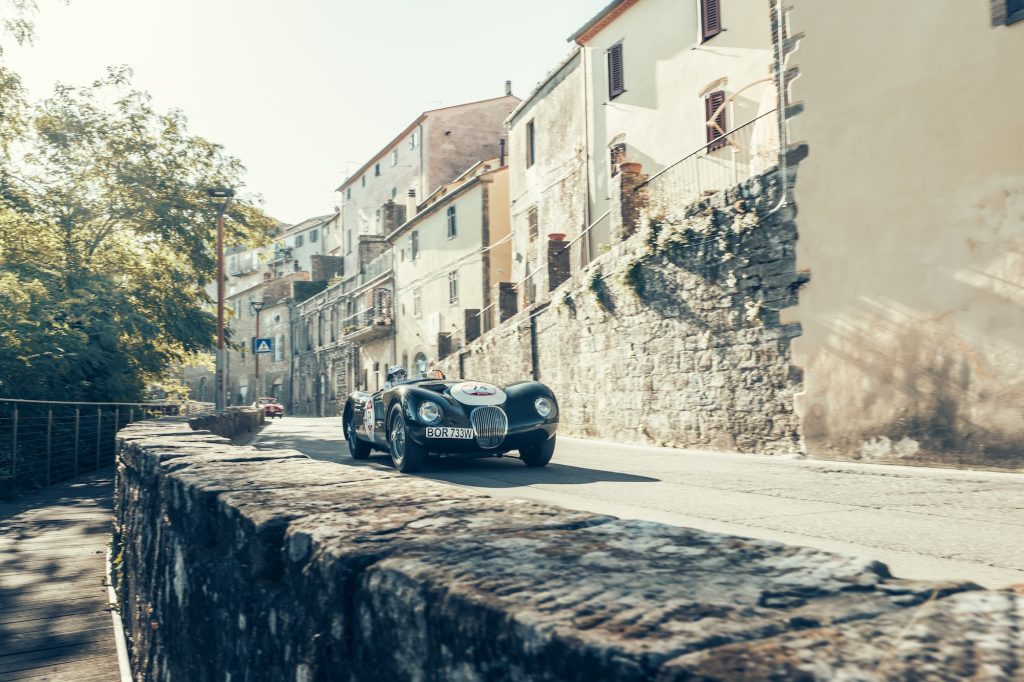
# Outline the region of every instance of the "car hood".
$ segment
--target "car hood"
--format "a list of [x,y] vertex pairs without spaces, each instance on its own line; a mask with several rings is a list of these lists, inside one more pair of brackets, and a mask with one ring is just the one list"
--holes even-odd
[[451,386],[448,391],[451,398],[460,403],[469,406],[490,406],[504,404],[507,397],[504,391],[495,385],[483,382],[461,382]]

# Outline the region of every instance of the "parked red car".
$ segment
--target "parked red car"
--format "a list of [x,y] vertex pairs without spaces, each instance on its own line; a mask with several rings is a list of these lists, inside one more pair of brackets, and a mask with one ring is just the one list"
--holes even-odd
[[263,397],[258,399],[257,404],[264,408],[265,417],[270,418],[278,417],[279,418],[283,417],[284,411],[283,405],[281,405],[274,397]]

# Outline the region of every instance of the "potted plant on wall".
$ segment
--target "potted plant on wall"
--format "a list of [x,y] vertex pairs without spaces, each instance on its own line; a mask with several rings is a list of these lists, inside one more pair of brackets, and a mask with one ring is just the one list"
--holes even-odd
[[561,242],[565,239],[566,235],[565,233],[556,232],[552,232],[548,234],[549,240]]

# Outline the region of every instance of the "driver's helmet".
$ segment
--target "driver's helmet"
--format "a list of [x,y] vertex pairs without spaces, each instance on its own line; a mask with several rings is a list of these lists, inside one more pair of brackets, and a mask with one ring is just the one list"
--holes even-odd
[[395,365],[388,369],[386,378],[388,382],[394,385],[407,381],[407,372],[405,368],[399,365]]

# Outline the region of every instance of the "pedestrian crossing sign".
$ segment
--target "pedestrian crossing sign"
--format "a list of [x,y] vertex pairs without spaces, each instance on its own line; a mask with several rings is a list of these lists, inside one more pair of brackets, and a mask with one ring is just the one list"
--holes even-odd
[[253,353],[260,354],[268,354],[273,352],[273,338],[263,338],[253,337]]

